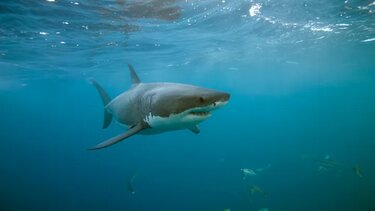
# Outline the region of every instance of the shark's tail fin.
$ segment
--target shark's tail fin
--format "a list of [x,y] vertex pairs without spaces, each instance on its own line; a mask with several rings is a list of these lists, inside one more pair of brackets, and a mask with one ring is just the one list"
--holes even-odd
[[[101,98],[103,103],[104,107],[111,101],[111,99],[106,92],[94,79],[90,79],[90,81],[94,86],[97,90],[100,95]],[[104,110],[104,114],[103,129],[108,127],[111,124],[112,120],[112,116],[105,107]]]

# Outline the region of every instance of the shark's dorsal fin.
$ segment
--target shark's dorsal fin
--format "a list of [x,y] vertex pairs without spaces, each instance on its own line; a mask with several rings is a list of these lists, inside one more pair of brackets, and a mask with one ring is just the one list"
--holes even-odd
[[134,86],[140,84],[138,83],[142,83],[141,82],[135,70],[132,65],[128,64],[129,69],[131,78],[132,85]]

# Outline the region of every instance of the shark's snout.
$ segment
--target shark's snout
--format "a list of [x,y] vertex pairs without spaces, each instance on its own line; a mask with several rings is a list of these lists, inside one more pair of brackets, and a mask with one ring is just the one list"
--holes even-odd
[[228,93],[223,93],[221,94],[221,98],[222,100],[220,101],[225,102],[229,101],[230,97],[230,94]]
[[229,93],[221,92],[215,92],[217,91],[209,93],[210,94],[200,96],[199,99],[201,105],[190,109],[188,113],[192,115],[198,116],[202,118],[207,118],[211,115],[211,111],[215,110],[222,107],[227,104],[230,98],[230,94]]
[[230,99],[230,95],[229,93],[221,92],[214,92],[205,96],[201,96],[201,102],[206,105],[211,104],[214,106],[222,105],[224,103],[226,104],[229,100]]

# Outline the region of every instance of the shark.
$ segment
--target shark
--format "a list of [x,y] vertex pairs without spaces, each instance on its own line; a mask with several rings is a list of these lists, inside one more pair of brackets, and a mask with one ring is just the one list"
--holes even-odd
[[111,146],[136,134],[152,135],[170,131],[187,129],[197,134],[201,132],[198,125],[210,117],[213,111],[226,105],[231,97],[229,93],[188,84],[164,82],[142,83],[132,65],[128,64],[132,84],[131,88],[111,99],[107,93],[97,81],[93,79],[89,80],[99,93],[104,107],[104,114],[103,129],[108,127],[114,119],[122,125],[128,128],[125,132],[104,141],[88,149],[95,150]]

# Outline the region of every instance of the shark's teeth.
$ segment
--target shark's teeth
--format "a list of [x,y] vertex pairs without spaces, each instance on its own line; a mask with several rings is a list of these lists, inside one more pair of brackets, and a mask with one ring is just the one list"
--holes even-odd
[[205,112],[201,111],[197,112],[198,111],[193,111],[189,113],[191,114],[201,116],[205,116],[210,114],[210,112]]

